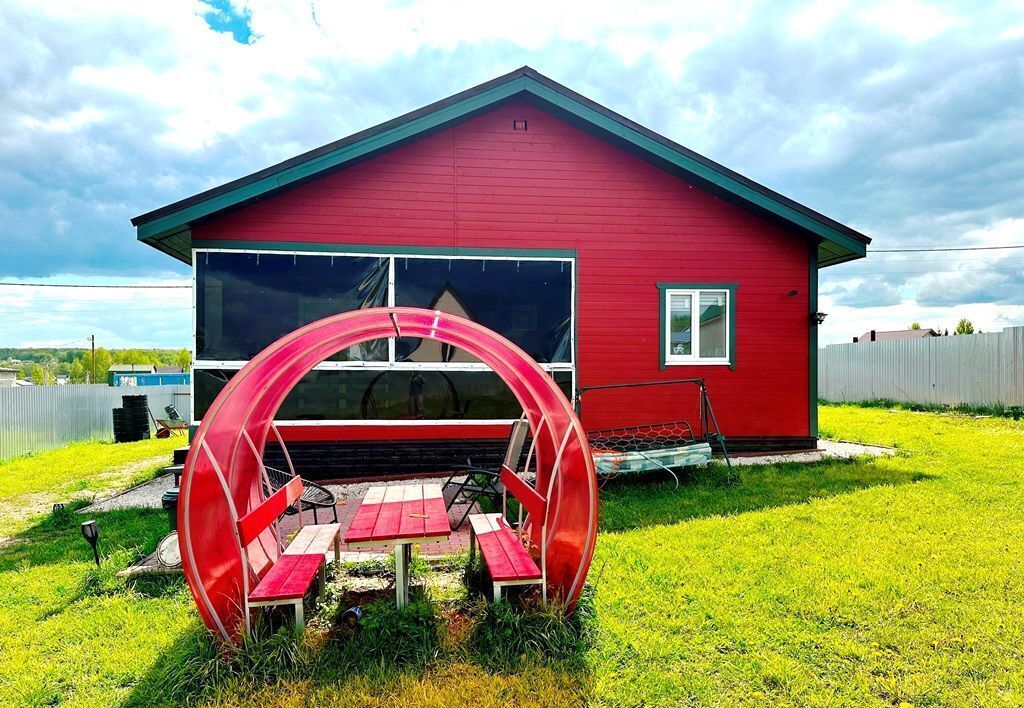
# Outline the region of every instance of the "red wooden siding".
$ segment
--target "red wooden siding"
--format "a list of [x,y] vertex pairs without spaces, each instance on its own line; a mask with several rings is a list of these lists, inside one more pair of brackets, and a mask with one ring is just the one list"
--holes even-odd
[[[193,228],[197,248],[203,239],[285,241],[390,246],[547,249],[577,250],[577,365],[579,386],[704,376],[722,428],[727,436],[809,436],[809,241],[777,227],[524,102],[514,103],[378,157]],[[660,371],[658,282],[737,283],[735,371],[723,366],[673,366]],[[584,397],[585,424],[590,428],[690,417],[697,408],[695,395],[672,388],[593,394]],[[527,119],[529,131],[512,131],[512,119]],[[421,427],[408,437],[429,436]]]

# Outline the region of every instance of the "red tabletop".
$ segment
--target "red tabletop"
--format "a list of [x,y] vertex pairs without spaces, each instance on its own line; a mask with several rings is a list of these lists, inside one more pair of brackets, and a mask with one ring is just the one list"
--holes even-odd
[[344,537],[345,543],[370,544],[381,544],[423,539],[447,539],[451,532],[440,484],[419,484],[384,487],[370,487]]

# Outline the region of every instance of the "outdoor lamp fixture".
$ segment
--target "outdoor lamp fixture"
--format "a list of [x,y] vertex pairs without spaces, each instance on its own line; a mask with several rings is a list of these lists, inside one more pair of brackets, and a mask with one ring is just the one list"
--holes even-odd
[[828,313],[818,312],[813,314],[817,324],[820,325],[824,322]]
[[92,547],[96,565],[100,566],[100,559],[98,553],[98,539],[99,533],[97,523],[93,520],[82,522],[81,527],[82,535]]

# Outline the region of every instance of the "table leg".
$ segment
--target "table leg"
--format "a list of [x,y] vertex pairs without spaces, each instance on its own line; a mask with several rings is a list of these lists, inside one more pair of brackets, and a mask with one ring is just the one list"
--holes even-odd
[[394,551],[395,555],[395,559],[396,577],[395,581],[396,603],[397,608],[401,609],[406,605],[408,594],[408,580],[407,573],[408,567],[406,561],[406,544],[396,544]]

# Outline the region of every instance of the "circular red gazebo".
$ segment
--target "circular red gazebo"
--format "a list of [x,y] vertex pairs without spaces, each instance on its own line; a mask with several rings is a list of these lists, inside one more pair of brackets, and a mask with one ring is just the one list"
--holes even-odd
[[411,308],[392,307],[360,310],[328,317],[294,331],[263,350],[233,377],[210,407],[192,441],[182,477],[178,513],[179,542],[184,571],[201,616],[210,630],[228,642],[237,641],[245,629],[244,611],[246,592],[278,557],[280,548],[275,531],[271,527],[243,553],[236,530],[238,519],[263,502],[262,457],[278,409],[298,381],[315,366],[340,350],[374,339],[399,336],[432,339],[460,348],[485,363],[508,385],[522,407],[533,436],[535,487],[548,500],[545,520],[527,519],[525,524],[533,548],[543,548],[549,593],[572,611],[590,566],[596,539],[598,506],[596,476],[584,430],[565,396],[545,371],[518,347],[500,335],[469,320],[442,312]]

